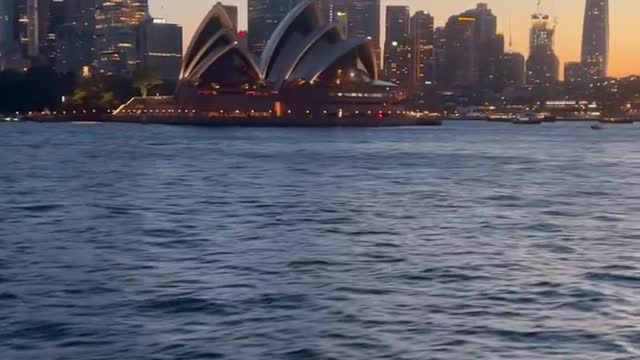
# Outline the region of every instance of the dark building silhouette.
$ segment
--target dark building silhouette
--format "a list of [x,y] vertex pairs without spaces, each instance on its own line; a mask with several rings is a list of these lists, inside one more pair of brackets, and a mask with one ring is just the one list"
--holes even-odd
[[386,11],[386,35],[384,51],[385,56],[384,67],[387,80],[391,81],[399,85],[403,90],[408,91],[411,87],[413,78],[412,71],[413,66],[412,61],[412,43],[410,37],[410,11],[408,7],[404,6],[387,6]]
[[381,4],[380,0],[331,0],[330,5],[333,15],[333,19],[336,19],[338,13],[344,14],[343,16],[348,20],[348,37],[363,38],[371,39],[376,47],[378,54],[378,61],[380,61],[381,21]]
[[564,68],[564,73],[565,83],[570,86],[582,83],[584,80],[584,68],[580,62],[566,62]]
[[7,56],[8,52],[13,52],[17,46],[16,22],[17,24],[15,0],[0,0],[0,56]]
[[141,66],[154,72],[162,79],[174,81],[178,79],[182,62],[182,51],[183,47],[182,38],[182,27],[178,25],[168,23],[163,19],[153,19],[149,18],[141,23],[138,28],[138,38],[137,43],[138,53],[138,57]]
[[433,65],[434,25],[434,18],[428,13],[421,11],[414,13],[411,19],[410,34],[412,45],[412,84],[415,91],[418,91],[426,85],[430,85],[433,80]]
[[289,0],[248,0],[248,42],[249,50],[258,56],[263,52],[270,37],[277,27],[287,14],[291,5]]
[[581,61],[586,76],[591,80],[607,77],[609,55],[609,0],[587,0],[585,9]]
[[56,50],[55,69],[60,73],[81,73],[84,67],[88,66],[94,61],[94,53],[91,45],[93,42],[93,33],[89,31],[81,25],[73,23],[66,23],[59,28],[56,34]]
[[504,51],[504,37],[497,34],[497,19],[486,3],[479,3],[476,8],[464,12],[458,15],[450,17],[445,27],[445,57],[440,67],[440,84],[449,87],[470,87],[481,90],[490,89],[498,91],[502,86],[500,79],[502,70],[501,62]]
[[28,57],[37,60],[41,57],[41,47],[45,42],[48,33],[50,16],[49,12],[50,8],[51,0],[14,0],[15,5],[14,12],[16,19],[14,31],[19,41],[21,52],[24,57]]
[[56,70],[61,73],[79,73],[92,64],[95,57],[94,41],[95,29],[95,22],[96,0],[65,0],[63,9],[64,13],[62,21],[51,21],[55,24],[50,31],[50,37],[55,38],[55,59],[51,59],[55,66]]
[[446,81],[446,65],[445,67],[446,59],[446,34],[445,27],[438,27],[434,29],[433,48],[433,58],[432,62],[433,70],[433,78],[436,84],[440,85],[444,85]]
[[518,87],[525,84],[525,58],[522,54],[514,52],[508,52],[502,55],[501,65],[502,83],[505,87]]
[[58,56],[56,42],[57,34],[61,27],[68,22],[67,15],[69,15],[67,11],[66,4],[63,0],[50,0],[47,12],[44,16],[47,16],[46,27],[44,37],[40,39],[40,55],[43,60],[50,65],[55,65]]
[[460,15],[456,15],[449,18],[445,27],[445,54],[441,70],[441,85],[448,87],[470,86],[475,85],[478,79],[478,61],[475,40],[476,18]]

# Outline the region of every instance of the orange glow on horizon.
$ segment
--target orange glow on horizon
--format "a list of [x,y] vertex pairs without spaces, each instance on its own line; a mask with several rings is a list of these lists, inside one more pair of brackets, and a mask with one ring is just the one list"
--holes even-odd
[[[426,0],[381,0],[383,8],[382,17],[384,22],[384,7],[388,5],[409,5],[412,12],[420,10],[428,11],[436,17],[436,26],[443,26],[449,17],[475,7],[477,2],[487,2],[489,6],[498,17],[498,31],[505,35],[506,39],[512,38],[513,50],[527,55],[529,37],[530,17],[536,10],[536,0],[450,0],[446,1]],[[638,27],[637,16],[640,11],[640,0],[610,0],[610,60],[609,75],[617,77],[640,73],[640,43],[634,30]],[[556,50],[562,62],[579,61],[582,27],[582,22],[585,0],[556,0],[553,7],[551,1],[543,2],[543,11],[550,14],[552,19],[557,19]],[[192,0],[188,1],[168,0],[150,0],[153,15],[166,18],[170,21],[183,25],[186,39],[190,37],[201,19],[199,18],[218,0]],[[224,4],[240,6],[240,29],[246,29],[246,0],[222,0]]]

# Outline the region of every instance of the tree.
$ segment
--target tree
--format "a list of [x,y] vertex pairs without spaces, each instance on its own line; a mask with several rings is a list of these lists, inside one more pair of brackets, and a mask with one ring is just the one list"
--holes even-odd
[[133,86],[139,90],[142,97],[147,97],[150,90],[156,86],[162,85],[163,81],[159,76],[157,72],[149,68],[141,67],[134,72],[132,80]]

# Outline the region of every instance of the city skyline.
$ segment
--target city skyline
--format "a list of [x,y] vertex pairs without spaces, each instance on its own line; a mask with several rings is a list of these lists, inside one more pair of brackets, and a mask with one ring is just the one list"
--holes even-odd
[[[611,29],[609,71],[610,76],[623,76],[640,73],[640,49],[630,33],[627,29],[635,25],[633,14],[640,12],[640,2],[632,0],[619,0],[610,4]],[[556,49],[561,62],[580,61],[585,0],[566,0],[554,6],[550,1],[543,2],[542,9],[558,19],[558,28],[556,34]],[[509,38],[512,38],[512,50],[528,55],[530,18],[536,10],[536,1],[532,0],[530,6],[510,0],[495,0],[488,2],[489,6],[498,17],[498,31],[505,35],[508,48]],[[208,10],[217,0],[194,0],[187,3],[178,3],[173,0],[149,0],[153,16],[166,18],[170,21],[178,23],[184,26],[185,41],[188,41],[195,30],[197,18],[191,14],[200,14]],[[410,5],[412,13],[422,10],[429,12],[435,17],[436,26],[443,26],[450,15],[474,8],[479,1],[457,0],[445,3],[427,2],[412,0],[382,0],[382,20],[385,18],[385,6],[390,5]],[[246,28],[246,0],[225,0],[224,4],[240,6],[240,28]]]

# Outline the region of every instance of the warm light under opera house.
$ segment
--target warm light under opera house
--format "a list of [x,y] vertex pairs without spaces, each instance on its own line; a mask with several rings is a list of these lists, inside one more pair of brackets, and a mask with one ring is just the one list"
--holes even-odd
[[219,3],[212,8],[198,28],[185,54],[178,86],[173,97],[155,98],[136,98],[120,109],[120,113],[169,112],[186,112],[209,116],[233,114],[283,117],[304,115],[310,117],[368,114],[399,109],[402,95],[394,84],[379,80],[375,48],[372,41],[364,38],[346,39],[336,24],[324,22],[314,0],[306,0],[297,5],[279,25],[271,37],[260,59],[256,59],[245,47],[223,5]]

